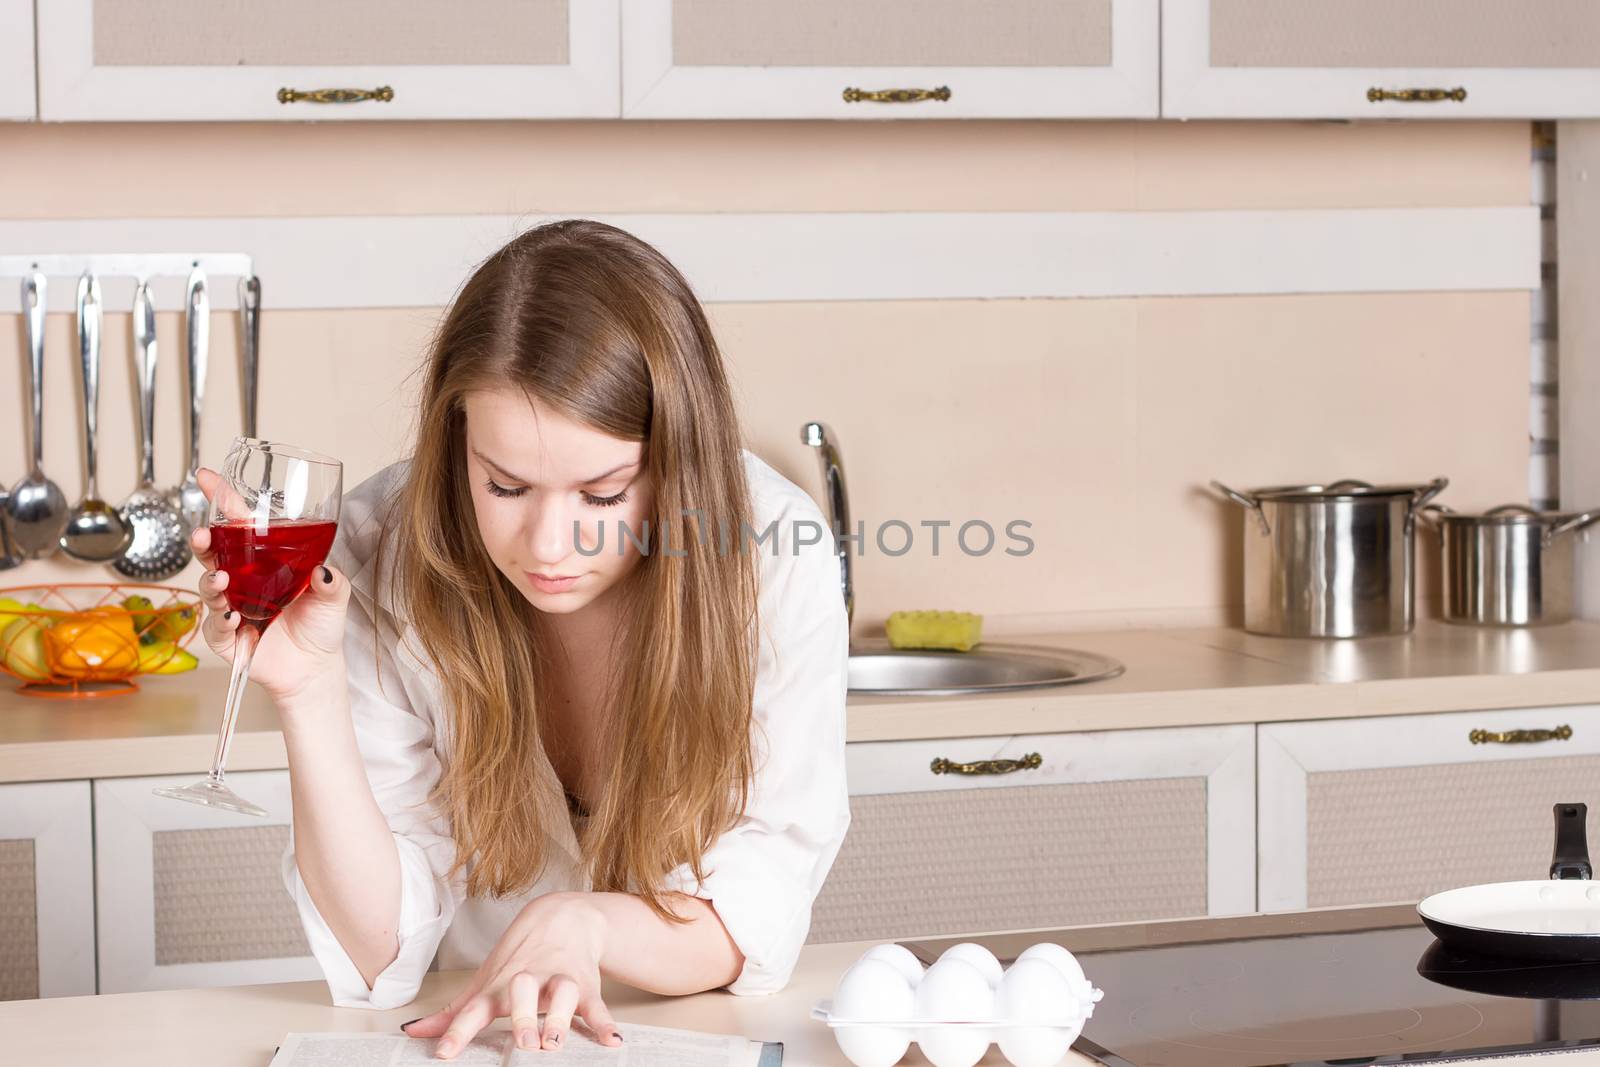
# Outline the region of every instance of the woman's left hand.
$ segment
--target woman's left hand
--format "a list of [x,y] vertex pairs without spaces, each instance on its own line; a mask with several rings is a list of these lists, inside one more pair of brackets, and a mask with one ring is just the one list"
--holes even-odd
[[[522,909],[465,989],[442,1010],[408,1023],[403,1031],[414,1038],[440,1037],[435,1055],[445,1060],[456,1056],[478,1033],[499,1017],[509,1016],[517,1048],[556,1050],[566,1041],[574,1014],[580,1015],[602,1045],[619,1046],[623,1040],[601,996],[600,963],[606,947],[608,929],[605,915],[582,893],[553,893],[537,898]],[[544,1027],[541,1035],[538,1016],[544,1010]]]

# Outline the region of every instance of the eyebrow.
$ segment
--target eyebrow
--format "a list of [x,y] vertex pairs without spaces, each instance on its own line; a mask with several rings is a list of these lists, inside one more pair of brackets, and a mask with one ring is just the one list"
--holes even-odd
[[[474,448],[472,452],[480,461],[506,480],[526,485],[534,484],[531,480],[520,477],[510,472],[485,455]],[[640,461],[631,461],[615,467],[610,470],[584,480],[578,483],[583,485],[592,484],[600,481],[617,473],[639,465]]]

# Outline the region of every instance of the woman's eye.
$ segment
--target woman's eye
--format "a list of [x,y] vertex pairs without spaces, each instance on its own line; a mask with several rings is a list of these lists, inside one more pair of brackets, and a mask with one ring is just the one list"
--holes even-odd
[[498,484],[491,479],[486,481],[485,486],[488,491],[494,496],[506,498],[513,498],[521,496],[526,490],[521,488],[515,489],[510,489]]
[[607,497],[597,497],[587,493],[582,494],[586,502],[592,506],[603,507],[615,506],[628,500],[626,490],[615,495]]

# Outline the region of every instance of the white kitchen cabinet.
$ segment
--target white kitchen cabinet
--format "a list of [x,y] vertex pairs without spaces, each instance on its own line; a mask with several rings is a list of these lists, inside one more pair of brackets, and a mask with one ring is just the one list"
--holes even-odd
[[1169,118],[1571,118],[1600,116],[1600,7],[1589,0],[1542,0],[1536,4],[1488,3],[1477,0],[1215,0],[1164,0],[1162,7],[1162,116]]
[[[38,5],[39,116],[48,121],[569,118],[618,116],[618,0],[462,0],[444,5],[420,0],[278,0],[270,4],[189,0],[131,3],[114,0],[54,0]],[[360,98],[338,102],[348,89]]]
[[[1020,929],[1197,915],[1247,913],[1254,910],[1255,850],[1254,727],[1245,725],[1064,734],[861,743],[846,748],[852,811],[851,829],[813,909],[811,941],[838,941],[999,929]],[[952,761],[971,773],[934,773],[935,760]],[[1021,769],[993,774],[1020,761]]]
[[623,114],[629,118],[938,118],[1156,117],[1159,103],[1159,0],[994,0],[980,5],[953,0],[817,0],[802,4],[776,0],[623,0]]
[[237,814],[155,796],[153,787],[191,783],[196,774],[95,781],[96,901],[99,935],[99,991],[103,993],[315,979],[323,976],[308,949],[296,910],[281,880],[281,862],[287,844],[291,812],[288,771],[261,771],[228,775],[229,782],[239,793],[270,811],[268,818]]
[[1415,901],[1434,892],[1463,885],[1547,877],[1553,848],[1553,805],[1562,802],[1585,802],[1600,815],[1600,724],[1592,707],[1559,707],[1268,724],[1259,726],[1260,908],[1264,911]]
[[34,13],[32,0],[0,0],[0,120],[31,120],[36,118],[34,67]]
[[92,831],[89,782],[0,784],[0,1000],[94,994],[95,986]]

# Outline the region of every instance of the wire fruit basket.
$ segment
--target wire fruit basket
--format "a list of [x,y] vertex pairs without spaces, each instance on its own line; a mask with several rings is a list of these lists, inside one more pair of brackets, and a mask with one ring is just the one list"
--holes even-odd
[[0,589],[0,671],[23,682],[18,692],[33,696],[61,698],[95,697],[137,692],[136,676],[181,673],[198,665],[187,649],[198,630],[204,609],[196,593],[160,585],[136,583],[64,583]]

